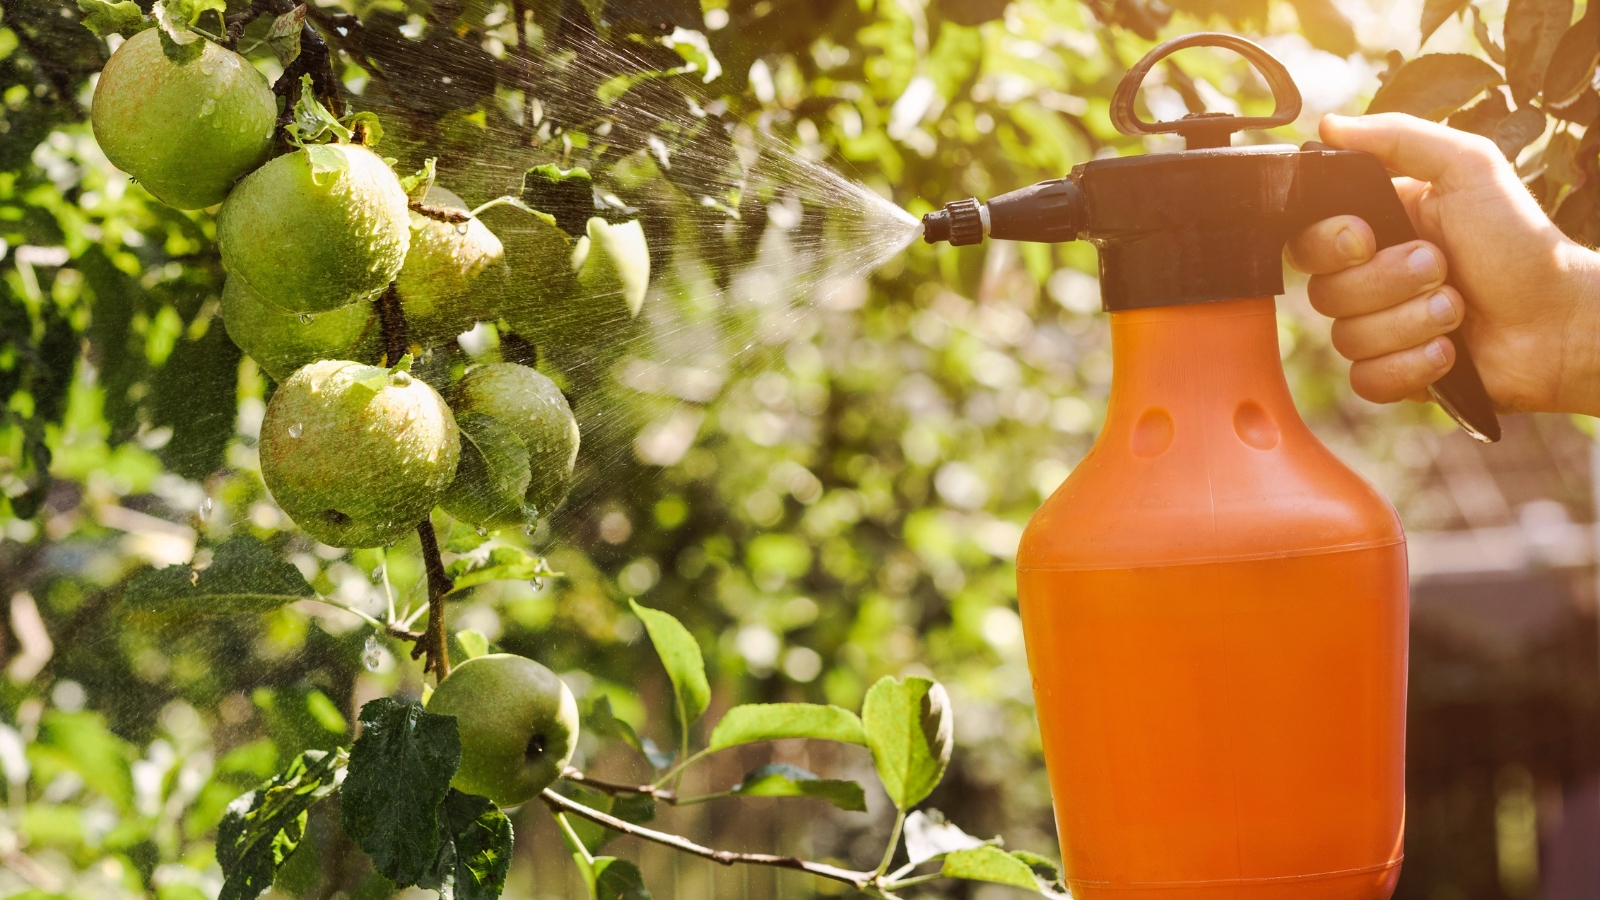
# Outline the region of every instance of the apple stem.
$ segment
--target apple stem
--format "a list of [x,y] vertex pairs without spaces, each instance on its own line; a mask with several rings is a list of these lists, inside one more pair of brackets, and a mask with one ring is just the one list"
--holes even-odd
[[816,876],[848,884],[858,889],[867,890],[875,878],[875,873],[851,870],[789,856],[728,851],[705,847],[680,836],[654,830],[625,821],[565,797],[548,788],[541,793],[541,798],[553,814],[568,813],[583,818],[619,832],[662,845],[727,866],[738,864],[759,865],[803,871]]

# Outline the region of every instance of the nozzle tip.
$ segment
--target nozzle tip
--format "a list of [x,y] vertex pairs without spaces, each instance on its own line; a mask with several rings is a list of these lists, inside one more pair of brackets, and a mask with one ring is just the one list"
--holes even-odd
[[943,209],[928,214],[923,218],[924,240],[928,243],[948,242],[957,247],[981,243],[987,231],[986,214],[981,203],[974,198],[947,203]]

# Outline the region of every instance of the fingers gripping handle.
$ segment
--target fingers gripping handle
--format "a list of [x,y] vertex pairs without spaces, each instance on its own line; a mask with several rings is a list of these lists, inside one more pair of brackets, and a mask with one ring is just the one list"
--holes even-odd
[[[1321,152],[1305,154],[1300,168],[1292,227],[1296,229],[1336,215],[1353,215],[1365,220],[1373,230],[1379,250],[1412,240],[1418,236],[1386,170],[1377,158],[1364,152],[1338,151],[1312,142],[1302,149]],[[1502,429],[1459,327],[1448,335],[1457,351],[1453,367],[1428,389],[1431,395],[1473,438],[1486,443],[1500,440]]]

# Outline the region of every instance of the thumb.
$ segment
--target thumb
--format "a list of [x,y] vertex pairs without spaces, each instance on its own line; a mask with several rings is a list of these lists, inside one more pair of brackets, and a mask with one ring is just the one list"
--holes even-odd
[[1485,138],[1402,113],[1382,113],[1363,117],[1324,116],[1319,131],[1325,142],[1340,149],[1361,150],[1375,155],[1391,170],[1413,178],[1434,183],[1439,189],[1447,191],[1464,187],[1483,178],[1497,164],[1503,164],[1504,159],[1492,142]]

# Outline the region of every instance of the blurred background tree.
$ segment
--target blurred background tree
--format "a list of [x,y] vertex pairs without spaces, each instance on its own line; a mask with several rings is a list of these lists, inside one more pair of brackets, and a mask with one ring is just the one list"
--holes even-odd
[[[869,274],[833,271],[813,257],[853,251],[826,232],[830,166],[917,215],[951,198],[990,195],[1056,176],[1092,156],[1174,148],[1116,135],[1106,114],[1116,80],[1158,38],[1209,27],[1255,35],[1290,64],[1309,100],[1295,128],[1247,140],[1307,140],[1324,110],[1403,109],[1495,137],[1563,228],[1584,240],[1600,233],[1600,137],[1590,138],[1600,17],[1563,0],[1364,6],[1317,0],[479,0],[332,0],[310,4],[295,55],[285,64],[266,31],[290,3],[232,0],[227,12],[265,11],[239,45],[286,93],[328,58],[352,107],[377,112],[402,173],[436,156],[440,182],[474,204],[523,189],[523,171],[544,162],[587,167],[602,205],[644,222],[656,275],[641,315],[595,346],[476,338],[422,351],[447,368],[469,358],[535,359],[567,389],[584,431],[577,483],[567,504],[532,530],[492,538],[546,555],[562,578],[482,586],[451,609],[452,623],[566,673],[586,710],[602,697],[640,732],[670,747],[672,724],[643,716],[668,687],[625,603],[632,596],[680,616],[698,636],[713,671],[714,708],[767,699],[858,704],[881,674],[932,673],[949,686],[959,715],[952,772],[930,802],[982,836],[1004,831],[1012,847],[1057,855],[1015,600],[1012,558],[1024,522],[1089,447],[1102,417],[1111,366],[1091,247],[1001,244],[936,252],[919,244]],[[231,533],[252,532],[296,564],[321,593],[361,607],[426,594],[416,538],[384,551],[338,551],[301,536],[263,490],[254,444],[271,381],[228,340],[217,314],[222,280],[212,213],[167,209],[104,160],[85,121],[94,76],[114,47],[84,29],[78,7],[49,0],[2,0],[0,13],[0,583],[0,763],[8,803],[0,815],[0,895],[213,897],[220,883],[209,842],[224,805],[302,749],[347,744],[355,710],[374,695],[421,691],[420,668],[354,616],[311,601],[262,617],[166,620],[123,607],[122,588],[147,566],[197,561]],[[1376,408],[1352,396],[1321,322],[1292,279],[1279,336],[1294,393],[1319,435],[1394,497],[1411,529],[1462,525],[1429,473],[1451,425],[1431,407]],[[1514,829],[1536,792],[1508,769],[1479,791],[1501,806],[1497,862],[1464,879],[1449,866],[1451,839],[1413,832],[1403,896],[1531,897],[1525,834]],[[856,863],[856,836],[889,828],[882,796],[863,814],[769,805],[735,816],[674,809],[678,825],[740,850],[790,849]],[[1197,51],[1159,68],[1143,92],[1149,115],[1170,119],[1200,108],[1261,112],[1271,95],[1238,60]],[[283,896],[384,896],[328,815],[278,883]],[[648,883],[662,896],[806,896],[829,888],[794,873],[726,874],[641,850]],[[518,855],[507,896],[578,896],[546,816],[532,809],[517,819]],[[868,764],[851,752],[780,747],[777,758],[848,772]],[[589,738],[578,751],[587,770],[629,776]],[[1555,419],[1533,427],[1564,447],[1583,440]],[[1556,498],[1584,513],[1586,482]]]

